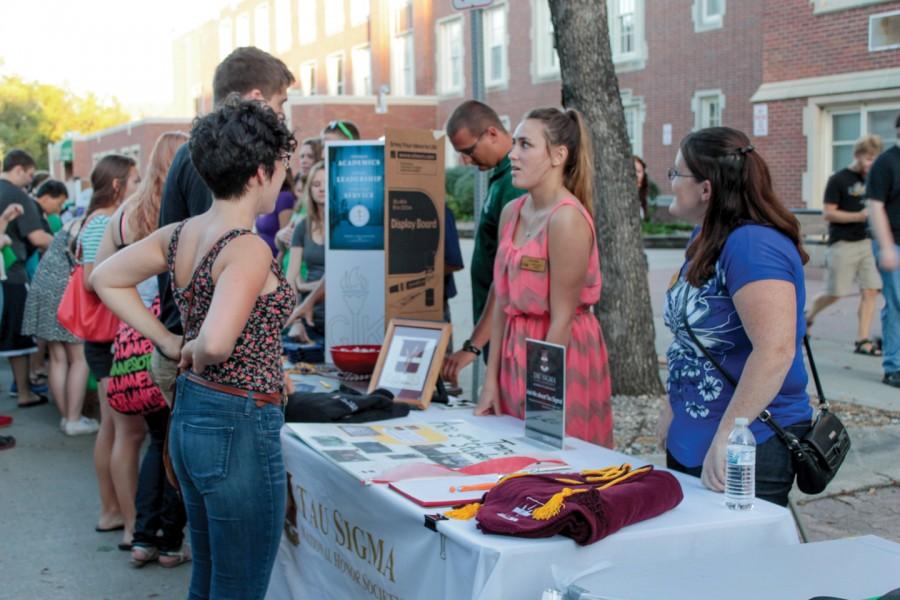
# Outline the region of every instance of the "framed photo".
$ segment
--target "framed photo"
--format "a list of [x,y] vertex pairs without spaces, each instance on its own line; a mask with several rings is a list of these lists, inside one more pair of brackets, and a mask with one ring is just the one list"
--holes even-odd
[[395,402],[404,402],[421,409],[427,408],[430,403],[442,365],[450,334],[450,324],[442,322],[400,319],[392,319],[389,324],[381,350],[370,382],[369,393],[378,388],[387,389],[395,395]]

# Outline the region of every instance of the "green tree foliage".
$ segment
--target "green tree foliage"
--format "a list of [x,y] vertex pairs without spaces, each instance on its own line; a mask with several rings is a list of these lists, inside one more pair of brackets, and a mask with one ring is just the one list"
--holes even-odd
[[48,168],[47,145],[62,139],[67,132],[87,134],[127,122],[132,118],[114,98],[111,102],[104,102],[91,93],[81,97],[65,89],[53,85],[26,81],[17,76],[0,77],[0,155],[12,148],[21,148],[29,152],[37,161],[39,168]]
[[474,168],[461,166],[447,169],[445,173],[445,184],[446,200],[457,221],[474,221],[474,190],[475,172]]

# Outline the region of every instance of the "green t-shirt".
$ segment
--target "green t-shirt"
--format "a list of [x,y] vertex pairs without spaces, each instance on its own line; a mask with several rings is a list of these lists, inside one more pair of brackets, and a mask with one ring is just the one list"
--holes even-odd
[[512,183],[510,161],[508,155],[490,173],[487,193],[475,238],[475,245],[470,269],[472,285],[473,313],[476,322],[480,317],[486,303],[489,290],[492,284],[494,262],[498,247],[499,224],[502,211],[506,204],[526,193],[514,187]]

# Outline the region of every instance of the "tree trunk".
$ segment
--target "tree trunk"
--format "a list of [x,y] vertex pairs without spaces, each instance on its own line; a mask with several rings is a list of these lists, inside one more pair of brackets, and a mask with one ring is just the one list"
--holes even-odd
[[654,325],[649,291],[647,261],[643,249],[640,225],[639,201],[634,167],[610,44],[605,0],[549,0],[562,79],[562,104],[582,112],[593,139],[595,178],[594,214],[603,280],[603,295],[596,308],[608,349],[613,393],[626,395],[657,394],[662,392],[656,353]]

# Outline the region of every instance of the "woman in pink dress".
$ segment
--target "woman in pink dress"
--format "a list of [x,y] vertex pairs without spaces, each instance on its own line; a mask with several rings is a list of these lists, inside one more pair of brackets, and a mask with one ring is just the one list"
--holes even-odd
[[611,391],[606,348],[598,321],[590,309],[600,298],[601,282],[598,253],[591,213],[593,168],[590,138],[579,112],[550,108],[532,110],[516,128],[511,154],[513,185],[529,193],[506,206],[501,217],[499,247],[494,268],[494,287],[497,299],[492,325],[491,346],[486,379],[475,414],[506,414],[524,418],[526,354],[526,337],[566,346],[566,434],[608,447],[613,445],[610,399]]

